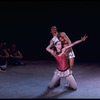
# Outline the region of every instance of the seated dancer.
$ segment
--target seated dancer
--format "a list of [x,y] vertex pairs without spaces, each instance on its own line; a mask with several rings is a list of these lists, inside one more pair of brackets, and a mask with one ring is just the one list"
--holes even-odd
[[[85,41],[88,36],[84,35],[84,37],[83,37],[79,40],[78,40],[75,42],[63,48],[62,47],[61,41],[58,40],[56,36],[56,40],[53,44],[53,42],[48,45],[50,46],[47,46],[46,50],[54,56],[57,62],[57,68],[55,72],[51,82],[48,87],[49,88],[53,88],[56,83],[61,77],[65,77],[67,80],[69,84],[69,87],[68,88],[76,90],[77,89],[77,85],[75,80],[73,76],[71,71],[70,70],[69,62],[68,61],[68,56],[67,58],[66,53],[67,55],[69,50],[66,49],[68,49],[75,45],[84,41]],[[54,43],[55,49],[56,50],[50,48],[53,46]]]
[[5,71],[7,68],[7,64],[9,56],[9,54],[5,48],[4,47],[4,43],[1,42],[0,45],[0,71],[3,72],[7,72]]
[[9,50],[9,56],[10,54],[9,60],[9,64],[14,65],[24,65],[24,62],[23,64],[22,59],[23,57],[21,53],[17,48],[15,44],[12,44],[11,48]]

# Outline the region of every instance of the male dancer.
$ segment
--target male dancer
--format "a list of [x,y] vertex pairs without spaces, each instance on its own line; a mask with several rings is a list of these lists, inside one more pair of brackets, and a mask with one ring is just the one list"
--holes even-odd
[[[56,37],[60,40],[63,46],[63,47],[67,46],[71,44],[71,40],[69,38],[66,34],[65,32],[59,32],[57,31],[57,27],[56,26],[52,26],[50,32],[53,36],[53,37],[50,42],[51,43],[53,41],[55,41]],[[70,52],[68,54],[67,57],[68,55],[70,69],[73,70],[73,68],[75,56],[74,52],[72,48],[66,50]],[[60,85],[60,78],[55,85],[55,87],[61,86]],[[68,85],[67,83],[66,86]]]

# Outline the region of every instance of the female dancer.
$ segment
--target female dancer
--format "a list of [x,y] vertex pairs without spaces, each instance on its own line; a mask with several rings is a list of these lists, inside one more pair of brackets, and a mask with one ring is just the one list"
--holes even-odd
[[[58,32],[58,30],[56,26],[52,26],[50,32],[53,36],[52,40],[53,39],[54,42],[56,38],[57,37],[61,42],[63,47],[67,46],[71,44],[71,41],[67,34],[64,32]],[[74,52],[72,48],[70,48],[69,52],[67,54],[69,62],[70,69],[73,70],[74,63],[75,57],[75,56]],[[60,85],[60,78],[55,85],[55,87],[61,86]],[[66,86],[69,84],[67,83],[65,86]],[[49,41],[52,42],[52,41],[53,40]],[[68,50],[68,49],[67,48],[67,50]]]
[[[70,48],[75,45],[84,41],[85,41],[88,36],[84,35],[85,36],[80,38],[82,39],[76,41],[68,46],[67,46],[63,48],[62,47],[61,41],[57,40],[57,41],[54,42],[56,43],[51,42],[49,46],[47,46],[46,50],[54,56],[57,62],[57,66],[58,65],[52,80],[51,83],[50,83],[48,88],[53,88],[56,83],[61,77],[65,77],[68,81],[68,82],[70,85],[71,89],[75,89],[76,90],[77,89],[77,85],[75,80],[72,74],[69,66],[68,57],[66,55],[68,52],[69,48]],[[51,48],[53,44],[54,44],[56,50],[51,49]]]

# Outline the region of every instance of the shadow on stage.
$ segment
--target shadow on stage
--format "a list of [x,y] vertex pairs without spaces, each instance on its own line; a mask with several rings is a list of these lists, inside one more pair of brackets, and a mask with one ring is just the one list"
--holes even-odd
[[47,87],[47,89],[44,93],[39,96],[36,97],[36,99],[41,99],[46,98],[44,99],[48,98],[50,99],[54,98],[52,99],[57,98],[62,95],[65,94],[67,95],[75,91],[76,90],[71,90],[66,88],[63,90],[56,90],[55,88],[51,89],[48,89]]

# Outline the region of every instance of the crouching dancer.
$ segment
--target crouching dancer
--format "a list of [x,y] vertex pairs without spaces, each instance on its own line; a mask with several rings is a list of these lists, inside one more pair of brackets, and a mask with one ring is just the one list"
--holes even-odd
[[[84,35],[84,37],[83,37],[79,40],[78,40],[71,44],[63,48],[62,47],[61,41],[60,41],[56,39],[55,43],[52,42],[48,45],[50,46],[47,46],[46,50],[50,53],[51,53],[52,56],[54,56],[57,62],[57,68],[52,79],[51,83],[50,83],[48,88],[53,88],[56,83],[61,77],[65,77],[66,78],[68,82],[70,87],[68,87],[68,88],[76,90],[77,89],[77,85],[75,80],[70,69],[69,62],[68,61],[68,57],[66,55],[68,52],[69,48],[70,48],[75,45],[84,41],[85,41],[88,36]],[[55,50],[53,49],[51,49],[54,44]]]

